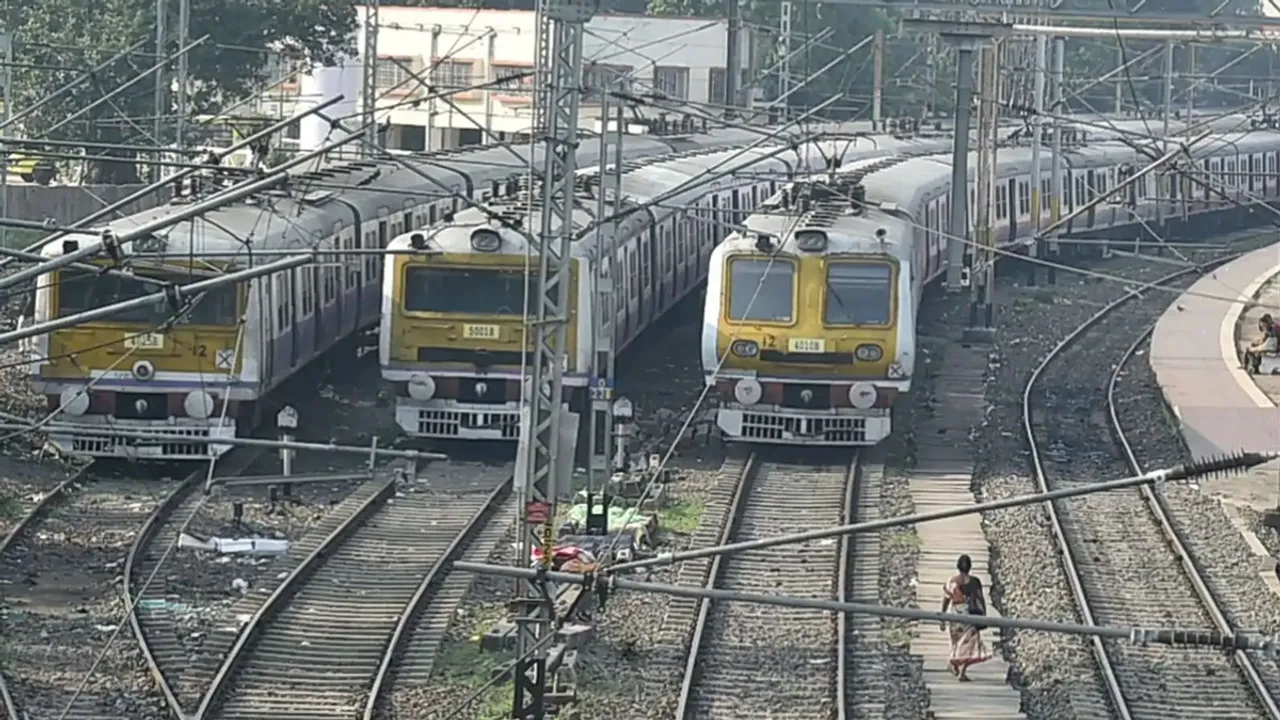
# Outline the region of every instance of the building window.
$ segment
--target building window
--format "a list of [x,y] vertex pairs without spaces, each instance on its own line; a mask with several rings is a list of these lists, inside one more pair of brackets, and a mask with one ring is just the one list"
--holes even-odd
[[398,62],[406,66],[412,66],[412,58],[402,57],[391,58],[387,57],[378,58],[376,73],[376,83],[378,88],[382,90],[396,90],[407,91],[413,88],[408,84],[412,79],[410,75]]
[[[535,85],[534,81],[533,68],[521,66],[494,65],[494,78],[498,83],[498,87],[513,94],[525,94],[532,91]],[[522,77],[516,76],[525,75]]]
[[654,76],[654,87],[655,91],[673,99],[688,100],[689,69],[682,67],[655,67]]
[[583,77],[583,84],[589,95],[594,91],[598,92],[601,88],[617,88],[620,82],[629,77],[633,69],[629,66],[595,64],[585,70]]
[[268,56],[264,71],[268,85],[293,86],[298,83],[298,75],[301,65],[300,60],[296,57],[271,52]]
[[431,80],[433,84],[440,88],[448,90],[464,90],[473,87],[475,83],[473,77],[474,65],[470,62],[448,61],[442,61],[433,68],[431,74]]
[[[725,105],[727,104],[725,97],[725,88],[726,72],[724,68],[714,68],[710,68],[709,89],[709,98],[708,102],[712,104]],[[741,72],[741,78],[739,84],[739,90],[746,85],[747,77],[747,72],[744,68]]]

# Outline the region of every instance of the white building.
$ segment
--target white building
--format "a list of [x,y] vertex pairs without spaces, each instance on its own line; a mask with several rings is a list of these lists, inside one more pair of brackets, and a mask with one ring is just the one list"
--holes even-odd
[[[532,73],[535,59],[535,16],[531,11],[381,6],[379,12],[377,76],[379,119],[389,117],[391,125],[385,141],[389,149],[422,150],[527,138],[532,119],[532,77],[518,77],[522,73]],[[590,90],[625,78],[637,96],[658,92],[673,99],[667,105],[682,110],[690,105],[714,115],[720,114],[706,105],[723,105],[728,23],[704,18],[660,18],[626,15],[598,15],[587,24],[584,43],[584,86]],[[300,78],[292,95],[275,104],[280,113],[289,114],[339,92],[349,99],[335,115],[349,115],[360,107],[361,60],[354,59],[337,68],[317,68]],[[329,131],[324,121],[316,120],[300,129],[300,146],[306,149],[322,142]],[[580,125],[591,130],[599,128],[600,102],[588,94],[582,98]],[[446,99],[427,100],[428,90],[400,65],[435,84],[437,91],[462,90]],[[464,89],[508,77],[513,79],[495,88],[468,91]],[[748,54],[748,36],[744,31],[741,39],[744,64]],[[359,55],[364,58],[363,31],[359,29]],[[661,111],[647,107],[640,112],[652,117]],[[669,120],[680,120],[680,113],[669,113]],[[363,23],[365,8],[357,10]]]

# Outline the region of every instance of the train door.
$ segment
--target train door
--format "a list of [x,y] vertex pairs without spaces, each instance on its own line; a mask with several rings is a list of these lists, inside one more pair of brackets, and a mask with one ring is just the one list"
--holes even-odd
[[[1016,237],[1018,224],[1017,217],[1021,212],[1023,196],[1022,191],[1022,184],[1016,178],[1010,178],[1007,183],[1007,199],[1008,231],[1007,240]],[[1000,243],[1001,239],[997,231],[994,241]],[[996,227],[1000,227],[997,222]]]
[[283,301],[282,274],[267,275],[251,282],[249,297],[258,304],[258,316],[263,319],[262,326],[263,350],[260,354],[261,370],[261,377],[265,380],[273,379],[276,355],[281,351],[286,339],[284,335],[287,322],[284,313],[285,305]]
[[626,332],[625,336],[628,340],[634,336],[636,329],[639,325],[640,310],[642,305],[642,293],[639,272],[639,239],[626,246],[628,298],[628,310],[626,322]]
[[640,325],[641,330],[648,327],[653,321],[657,310],[659,293],[660,289],[657,269],[658,261],[658,240],[656,229],[652,226],[642,235],[641,262],[642,302]]
[[298,269],[292,269],[280,274],[282,293],[280,301],[286,304],[288,356],[291,368],[296,368],[299,360],[298,346],[299,342],[298,326],[299,316],[299,303],[296,296]]
[[[1083,199],[1086,204],[1092,201],[1095,196],[1099,174],[1093,169],[1086,170],[1084,181],[1085,186],[1084,191],[1085,194]],[[1097,207],[1095,206],[1090,208],[1086,214],[1086,226],[1092,229],[1095,225]]]

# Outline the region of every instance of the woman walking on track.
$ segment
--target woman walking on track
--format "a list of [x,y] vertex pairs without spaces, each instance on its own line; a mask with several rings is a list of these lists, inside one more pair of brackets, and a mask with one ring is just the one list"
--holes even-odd
[[966,555],[961,555],[957,562],[958,573],[949,580],[944,588],[942,611],[965,616],[970,622],[955,620],[943,624],[943,629],[949,629],[951,646],[950,661],[950,672],[962,682],[971,682],[966,670],[971,666],[992,658],[981,638],[981,626],[973,625],[972,621],[986,614],[986,606],[981,581],[970,574],[972,560]]

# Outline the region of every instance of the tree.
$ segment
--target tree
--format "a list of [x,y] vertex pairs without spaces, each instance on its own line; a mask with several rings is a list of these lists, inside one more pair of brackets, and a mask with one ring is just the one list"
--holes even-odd
[[[208,33],[209,38],[187,55],[192,86],[188,108],[191,113],[213,112],[223,103],[248,95],[265,80],[271,50],[281,52],[307,63],[333,64],[340,56],[355,54],[356,8],[342,0],[190,0],[190,38],[194,40]],[[155,37],[155,0],[14,0],[9,25],[15,35],[13,93],[15,111],[32,105],[104,60],[140,41]],[[151,144],[155,80],[147,78],[49,136],[41,133],[156,63],[154,40],[36,112],[21,124],[25,136],[113,143]],[[137,182],[132,154],[121,152],[115,162],[92,163],[89,179],[102,182]],[[166,0],[171,53],[176,50],[177,0]],[[170,100],[162,143],[173,142],[173,93]],[[169,64],[170,79],[177,62]]]

